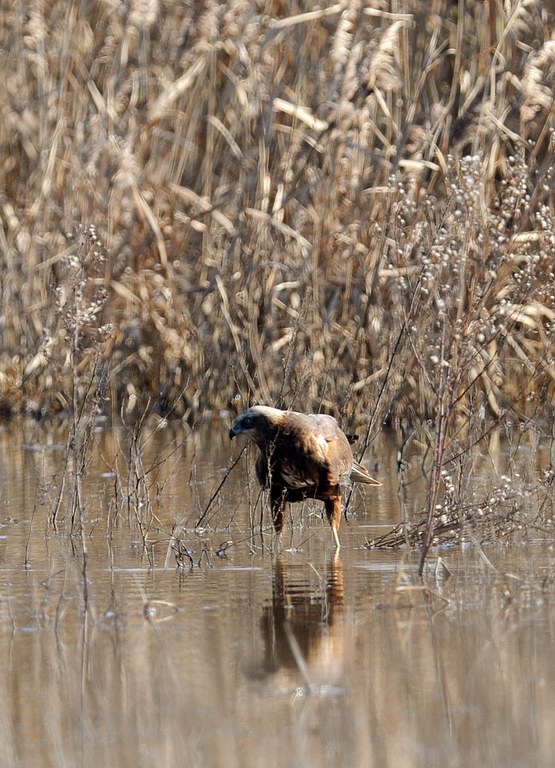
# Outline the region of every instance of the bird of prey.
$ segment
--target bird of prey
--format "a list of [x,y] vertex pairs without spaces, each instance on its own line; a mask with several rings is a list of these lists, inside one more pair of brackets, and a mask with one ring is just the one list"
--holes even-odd
[[331,527],[336,549],[340,547],[338,532],[341,521],[341,486],[349,485],[352,481],[377,486],[382,484],[370,476],[366,469],[354,460],[349,440],[332,416],[321,414],[305,414],[293,411],[284,411],[269,406],[257,405],[241,413],[234,421],[229,431],[230,439],[242,434],[254,442],[260,450],[256,465],[256,474],[262,488],[269,488],[272,517],[278,541],[283,527],[283,512],[286,502],[297,502],[309,497],[324,501],[326,514]]

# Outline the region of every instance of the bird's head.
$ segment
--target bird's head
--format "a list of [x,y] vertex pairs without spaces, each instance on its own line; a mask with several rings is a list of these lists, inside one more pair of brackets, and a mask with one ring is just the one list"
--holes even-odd
[[283,412],[277,409],[267,406],[254,406],[238,415],[231,426],[228,434],[231,439],[239,435],[244,435],[255,442],[260,448],[271,439],[279,425]]

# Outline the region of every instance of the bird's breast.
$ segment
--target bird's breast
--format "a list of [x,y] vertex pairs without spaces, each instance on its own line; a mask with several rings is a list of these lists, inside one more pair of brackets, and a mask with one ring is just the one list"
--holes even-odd
[[309,462],[304,461],[301,456],[297,456],[291,461],[288,457],[282,456],[280,461],[275,466],[275,472],[279,479],[284,485],[293,490],[310,490],[317,487],[319,480],[319,474]]
[[279,475],[282,482],[289,488],[297,490],[315,487],[318,484],[311,478],[289,470],[286,468],[281,468]]

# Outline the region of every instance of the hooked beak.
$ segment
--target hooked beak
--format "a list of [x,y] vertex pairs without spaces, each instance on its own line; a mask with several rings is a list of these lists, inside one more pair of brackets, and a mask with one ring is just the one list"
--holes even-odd
[[236,428],[234,425],[232,425],[229,431],[229,438],[232,439],[238,434],[240,434],[241,430]]

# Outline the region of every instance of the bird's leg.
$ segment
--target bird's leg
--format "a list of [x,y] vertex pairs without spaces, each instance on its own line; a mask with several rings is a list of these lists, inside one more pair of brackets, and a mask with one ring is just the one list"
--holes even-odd
[[336,550],[340,550],[340,543],[338,533],[341,521],[341,498],[339,496],[333,498],[324,500],[326,514],[332,530]]
[[285,504],[285,494],[283,490],[271,491],[271,509],[272,519],[276,535],[274,543],[274,549],[276,554],[279,554],[281,547],[281,534],[283,526],[283,512]]

